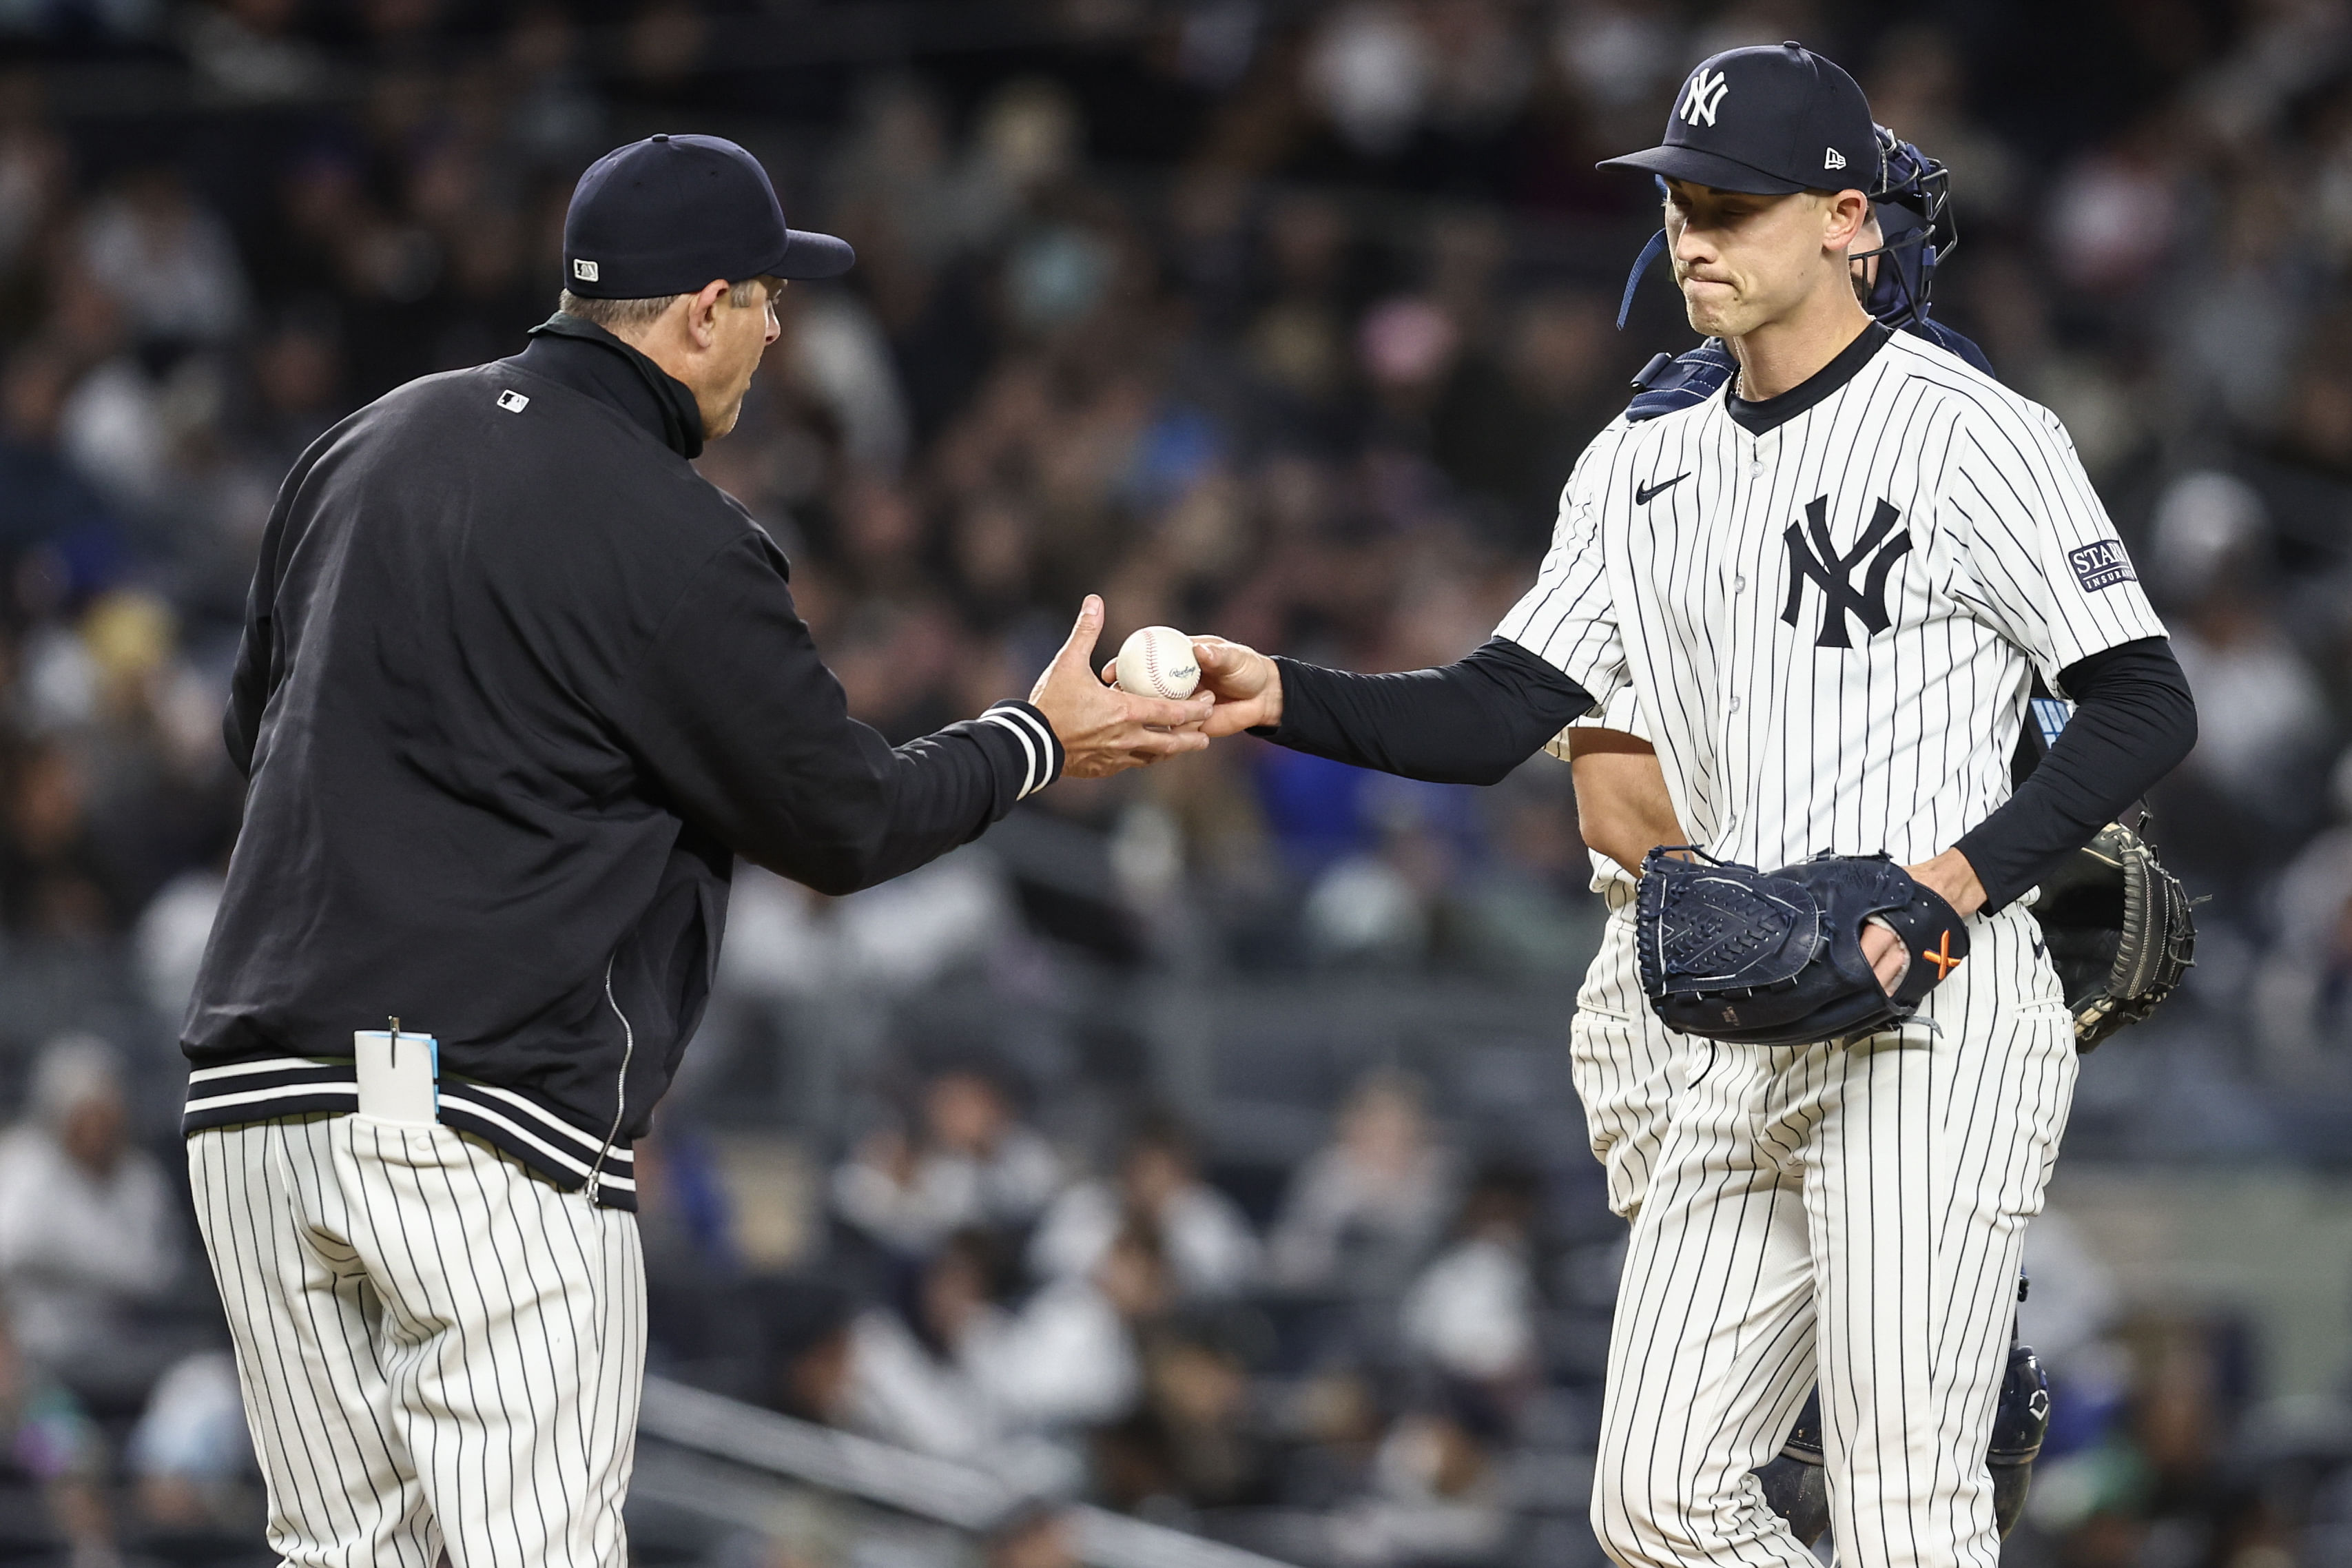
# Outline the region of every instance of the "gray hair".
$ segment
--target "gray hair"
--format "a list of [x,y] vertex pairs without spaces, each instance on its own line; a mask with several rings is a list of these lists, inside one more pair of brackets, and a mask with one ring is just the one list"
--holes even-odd
[[[589,321],[615,335],[625,335],[651,325],[678,299],[691,297],[684,294],[632,299],[609,299],[579,297],[567,288],[560,295],[559,310]],[[766,280],[771,299],[776,293],[780,280],[755,278],[730,283],[729,302],[738,309],[749,308],[759,301],[754,287]]]

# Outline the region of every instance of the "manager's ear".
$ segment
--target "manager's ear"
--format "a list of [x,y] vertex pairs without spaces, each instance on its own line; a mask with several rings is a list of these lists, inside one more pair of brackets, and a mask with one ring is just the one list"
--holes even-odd
[[688,299],[687,322],[688,332],[698,348],[709,350],[717,341],[716,314],[721,301],[728,297],[732,286],[727,279],[713,279]]

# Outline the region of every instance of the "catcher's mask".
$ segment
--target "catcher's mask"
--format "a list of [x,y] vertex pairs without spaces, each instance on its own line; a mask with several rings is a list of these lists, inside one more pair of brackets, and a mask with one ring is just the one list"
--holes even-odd
[[1877,258],[1880,264],[1864,302],[1870,314],[1895,331],[1928,316],[1936,268],[1958,247],[1957,222],[1948,205],[1948,173],[1944,165],[1883,125],[1875,128],[1882,153],[1882,182],[1870,195],[1883,240],[1876,249],[1850,254],[1850,263]]
[[[1881,260],[1864,303],[1870,314],[1895,331],[1929,316],[1936,268],[1958,247],[1957,222],[1948,206],[1948,174],[1945,165],[1884,126],[1875,126],[1883,166],[1879,185],[1869,194],[1883,241],[1874,249],[1850,254],[1849,262]],[[1625,327],[1639,282],[1666,247],[1667,234],[1662,226],[1643,247],[1627,279],[1615,324],[1621,331]],[[1667,191],[1664,179],[1655,180],[1663,201]]]

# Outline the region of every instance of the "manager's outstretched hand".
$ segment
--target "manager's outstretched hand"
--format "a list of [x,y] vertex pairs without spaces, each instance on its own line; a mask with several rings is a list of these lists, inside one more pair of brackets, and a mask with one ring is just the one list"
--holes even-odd
[[1192,638],[1192,645],[1201,673],[1200,690],[1214,695],[1216,706],[1206,721],[1204,734],[1211,738],[1222,738],[1252,728],[1279,724],[1283,707],[1283,691],[1279,669],[1272,659],[1244,646],[1214,637]]
[[1065,749],[1065,777],[1094,778],[1148,764],[1167,756],[1204,749],[1209,741],[1202,726],[1211,714],[1213,700],[1205,690],[1182,702],[1130,694],[1100,683],[1091,668],[1092,654],[1104,622],[1104,605],[1098,595],[1087,597],[1068,639],[1038,680],[1028,700],[1045,714]]

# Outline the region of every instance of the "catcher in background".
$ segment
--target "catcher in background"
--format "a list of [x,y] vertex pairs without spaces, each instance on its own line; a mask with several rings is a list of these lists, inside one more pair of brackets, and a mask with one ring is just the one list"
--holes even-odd
[[[1616,1314],[1592,1505],[1597,1533],[1620,1563],[1811,1565],[1752,1473],[1776,1455],[1817,1376],[1832,1520],[1843,1561],[1876,1568],[1990,1568],[2000,1550],[1985,1456],[2002,1376],[2022,1226],[2038,1208],[2072,1097],[2076,1053],[2064,996],[2021,898],[2187,752],[2194,710],[2158,623],[2058,423],[1943,348],[1871,320],[1848,281],[1883,158],[1865,99],[1836,66],[1791,44],[1714,56],[1682,84],[1664,146],[1612,163],[1666,179],[1668,246],[1692,325],[1727,346],[1738,370],[1718,396],[1601,434],[1577,466],[1540,577],[1490,642],[1454,666],[1391,677],[1348,676],[1202,639],[1212,734],[1254,727],[1302,750],[1421,777],[1486,783],[1506,773],[1600,700],[1633,689],[1679,825],[1717,864],[1649,858],[1638,907],[1644,991],[1664,1019],[1707,1037],[1675,1096],[1633,1231]],[[2009,766],[2035,673],[2078,705],[2042,765],[2013,787]]]

